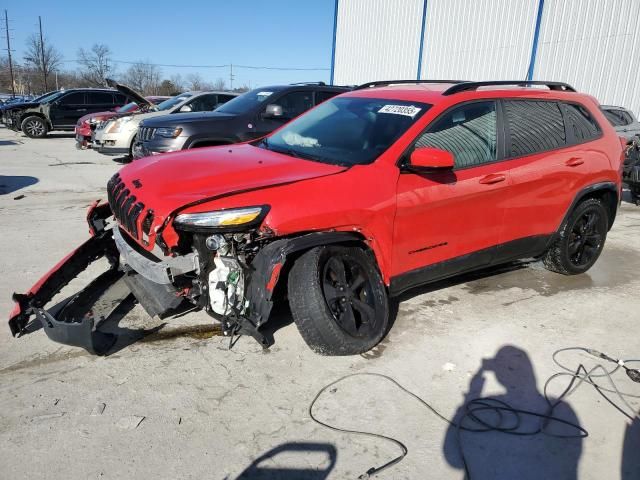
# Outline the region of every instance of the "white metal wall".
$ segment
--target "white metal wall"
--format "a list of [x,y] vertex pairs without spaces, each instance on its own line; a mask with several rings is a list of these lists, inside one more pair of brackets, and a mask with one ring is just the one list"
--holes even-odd
[[336,47],[334,70],[334,83],[346,85],[363,83],[368,81],[404,78],[416,78],[423,7],[423,0],[339,0],[338,7]]
[[533,40],[539,0],[428,0],[421,77],[431,79],[496,80],[526,79]]
[[621,105],[640,115],[640,0],[546,0],[541,27],[534,78],[539,79],[564,81],[571,84],[579,90],[592,94],[603,104]]

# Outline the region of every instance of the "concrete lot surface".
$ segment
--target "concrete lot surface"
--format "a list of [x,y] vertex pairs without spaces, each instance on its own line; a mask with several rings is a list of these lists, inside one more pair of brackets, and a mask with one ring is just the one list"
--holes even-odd
[[[397,447],[381,440],[335,432],[316,425],[307,414],[310,401],[324,385],[346,374],[371,371],[391,376],[451,419],[470,397],[493,395],[517,407],[544,411],[543,388],[545,380],[560,369],[551,361],[554,350],[571,346],[592,347],[618,358],[640,358],[640,208],[624,202],[600,260],[588,274],[569,278],[548,272],[536,263],[461,278],[409,293],[401,299],[395,323],[388,337],[373,351],[361,356],[337,358],[317,356],[303,342],[284,307],[278,314],[274,347],[264,352],[253,340],[242,337],[230,352],[209,317],[200,312],[162,321],[148,318],[137,304],[120,320],[120,327],[136,329],[165,326],[103,358],[49,341],[41,330],[14,340],[5,324],[0,329],[0,478],[13,479],[231,479],[242,478],[305,479],[354,479],[372,467],[381,465],[399,453]],[[111,158],[89,151],[77,151],[69,134],[35,141],[0,127],[0,249],[2,253],[0,283],[0,312],[5,318],[12,307],[11,293],[25,291],[46,271],[88,236],[84,210],[95,199],[104,198],[107,179],[122,166]],[[461,435],[473,479],[640,479],[640,430],[590,388],[581,387],[555,413],[578,423],[590,433],[583,441],[546,436],[518,437],[495,433]],[[382,378],[352,377],[321,396],[314,412],[323,420],[345,428],[372,431],[397,438],[409,447],[406,459],[376,476],[381,479],[461,479],[464,475],[453,428]],[[595,362],[584,354],[565,352],[558,357],[571,368]],[[622,373],[614,375],[620,389],[640,395],[640,385],[631,383]],[[550,386],[551,396],[563,391],[565,378]],[[630,401],[637,413],[639,401]],[[79,282],[92,278],[89,271]]]

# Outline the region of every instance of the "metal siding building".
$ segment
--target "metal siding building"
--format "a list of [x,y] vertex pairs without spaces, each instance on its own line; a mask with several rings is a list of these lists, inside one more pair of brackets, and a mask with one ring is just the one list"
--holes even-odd
[[357,84],[375,80],[424,78],[481,80],[496,79],[533,79],[563,81],[571,84],[579,90],[594,95],[601,103],[625,106],[640,115],[640,84],[638,76],[640,69],[640,0],[336,0],[335,48],[332,66],[332,81],[337,84]]

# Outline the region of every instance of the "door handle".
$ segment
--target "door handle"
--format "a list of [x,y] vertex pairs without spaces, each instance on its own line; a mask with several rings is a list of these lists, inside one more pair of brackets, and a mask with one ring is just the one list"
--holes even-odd
[[566,165],[570,167],[575,167],[583,164],[584,162],[585,161],[581,158],[577,157],[573,157],[571,158],[565,162],[565,166]]
[[480,184],[485,184],[490,185],[505,181],[506,179],[506,175],[502,174],[490,174],[478,180]]

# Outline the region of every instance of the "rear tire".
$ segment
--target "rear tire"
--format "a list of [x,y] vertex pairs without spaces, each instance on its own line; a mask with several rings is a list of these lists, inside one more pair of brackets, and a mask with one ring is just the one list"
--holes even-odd
[[590,269],[598,258],[604,246],[608,229],[608,214],[607,210],[599,199],[589,198],[578,204],[561,226],[557,239],[543,256],[543,264],[548,270],[565,275],[574,275],[583,273]]
[[386,334],[389,324],[389,307],[386,291],[380,275],[373,261],[365,251],[356,247],[322,246],[310,250],[297,259],[292,268],[288,280],[288,295],[291,311],[298,330],[305,341],[315,352],[326,355],[350,355],[363,353],[374,347]]
[[47,135],[48,129],[46,122],[43,118],[36,116],[30,116],[25,118],[21,124],[21,129],[28,137],[33,138],[42,138]]

